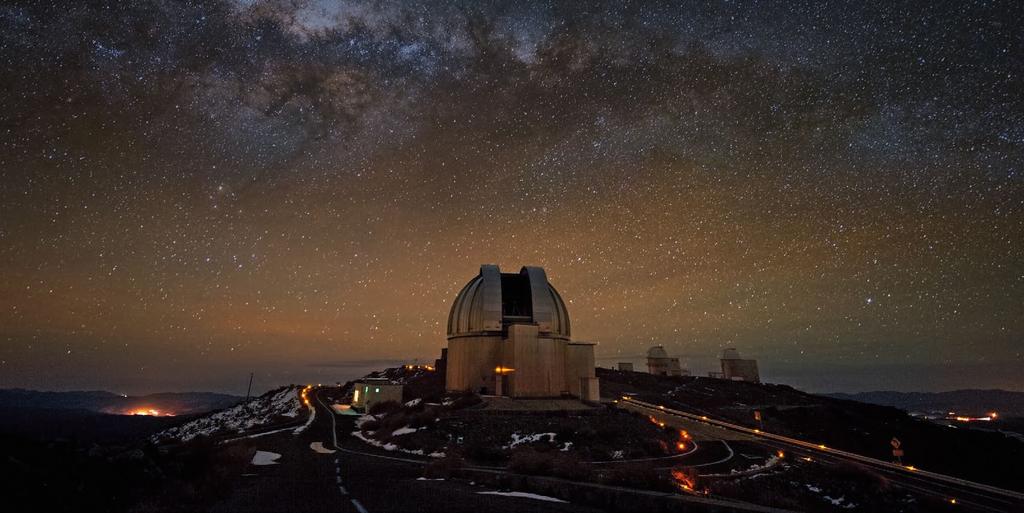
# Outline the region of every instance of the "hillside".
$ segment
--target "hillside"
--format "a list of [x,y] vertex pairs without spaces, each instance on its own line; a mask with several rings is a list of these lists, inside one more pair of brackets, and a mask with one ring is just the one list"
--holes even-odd
[[252,431],[272,427],[280,427],[300,423],[306,418],[302,414],[304,406],[300,396],[303,392],[301,386],[291,385],[273,390],[248,402],[202,416],[182,425],[170,428],[154,435],[151,440],[158,443],[176,443],[187,442],[200,437],[222,436],[248,434]]
[[[891,459],[890,441],[894,436],[900,439],[906,452],[904,462],[916,467],[1006,488],[1021,490],[1024,486],[1013,471],[1024,458],[1024,442],[1009,435],[988,429],[978,429],[965,425],[952,428],[916,418],[897,408],[805,393],[785,385],[748,383],[701,377],[664,377],[641,373],[598,369],[603,397],[612,398],[633,393],[638,399],[699,414],[704,414],[773,433],[809,441],[884,460]],[[755,420],[755,411],[761,411],[763,426]],[[985,428],[993,428],[995,423],[985,423]]]
[[130,414],[134,411],[153,409],[163,414],[180,415],[192,415],[227,408],[240,402],[242,398],[237,396],[207,392],[161,393],[139,396],[126,396],[104,391],[75,391],[59,392],[18,389],[2,389],[0,393],[0,407],[17,408],[73,409],[112,414]]
[[894,407],[911,412],[956,412],[968,415],[982,415],[994,411],[1005,417],[1024,417],[1024,392],[1016,392],[996,389],[988,390],[969,389],[943,392],[912,392],[878,391],[849,394],[840,393],[824,394],[828,397],[852,400],[861,402]]

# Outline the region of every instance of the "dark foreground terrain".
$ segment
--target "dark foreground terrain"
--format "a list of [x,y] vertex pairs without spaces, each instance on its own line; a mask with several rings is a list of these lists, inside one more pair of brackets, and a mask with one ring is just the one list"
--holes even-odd
[[[418,511],[473,512],[490,511],[900,511],[910,513],[940,511],[1015,511],[1014,506],[954,499],[849,461],[786,449],[740,433],[630,408],[624,396],[885,459],[892,435],[905,440],[908,464],[1010,488],[1020,485],[1016,468],[1024,443],[997,432],[947,428],[915,418],[898,409],[806,394],[785,386],[750,384],[702,378],[670,378],[603,370],[599,372],[606,401],[567,411],[497,410],[495,398],[446,394],[439,374],[418,369],[391,369],[378,375],[406,383],[404,402],[379,405],[366,417],[332,407],[347,400],[350,386],[286,387],[268,393],[255,402],[199,417],[147,417],[107,415],[72,409],[8,408],[0,411],[1,492],[10,511],[216,512],[348,511],[363,513]],[[203,430],[169,429],[190,422]],[[762,422],[755,421],[753,411],[761,412]]]

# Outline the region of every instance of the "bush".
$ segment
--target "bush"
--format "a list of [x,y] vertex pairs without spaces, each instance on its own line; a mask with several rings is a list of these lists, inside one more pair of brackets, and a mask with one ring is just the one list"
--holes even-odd
[[467,443],[464,447],[463,451],[466,457],[474,461],[481,462],[499,462],[504,460],[505,456],[502,449],[484,441],[477,440]]
[[530,475],[551,475],[555,457],[550,453],[543,453],[530,448],[522,448],[514,452],[510,458],[509,467],[513,472]]
[[381,422],[376,419],[370,419],[363,422],[359,428],[363,431],[374,431],[374,432],[379,430],[381,426]]
[[457,454],[451,454],[447,456],[433,461],[426,466],[424,470],[424,477],[431,479],[441,478],[446,479],[450,478],[457,474],[464,466],[465,462],[462,457]]
[[589,465],[578,457],[574,455],[563,453],[559,453],[554,458],[551,465],[551,473],[555,476],[566,479],[578,481],[587,481],[591,476],[591,469]]
[[378,415],[390,413],[401,409],[402,407],[398,402],[391,400],[393,401],[388,401],[380,402],[375,404],[369,409],[368,413],[372,415]]
[[634,488],[665,491],[676,491],[675,487],[667,475],[658,472],[649,466],[641,463],[628,463],[620,465],[615,465],[598,475],[598,481],[604,484]]

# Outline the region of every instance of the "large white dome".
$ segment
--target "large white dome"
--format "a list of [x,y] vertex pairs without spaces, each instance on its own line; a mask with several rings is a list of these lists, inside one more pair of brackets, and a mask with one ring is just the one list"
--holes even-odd
[[463,336],[500,335],[510,323],[532,323],[537,325],[541,336],[570,339],[570,321],[564,301],[547,279],[545,271],[539,267],[524,267],[517,273],[501,273],[497,265],[482,265],[479,274],[467,283],[455,298],[449,315],[447,332],[449,339]]

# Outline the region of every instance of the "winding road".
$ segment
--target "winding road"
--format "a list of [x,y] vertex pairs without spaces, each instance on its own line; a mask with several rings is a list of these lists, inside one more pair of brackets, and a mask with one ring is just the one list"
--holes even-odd
[[825,464],[847,464],[854,463],[885,475],[888,480],[899,486],[955,504],[971,507],[980,511],[1014,513],[1024,511],[1024,493],[999,488],[954,477],[896,464],[828,447],[823,445],[774,434],[708,417],[630,398],[624,397],[616,403],[619,407],[651,415],[671,425],[700,423],[714,429],[723,430],[771,448],[782,450],[796,457],[809,458]]

